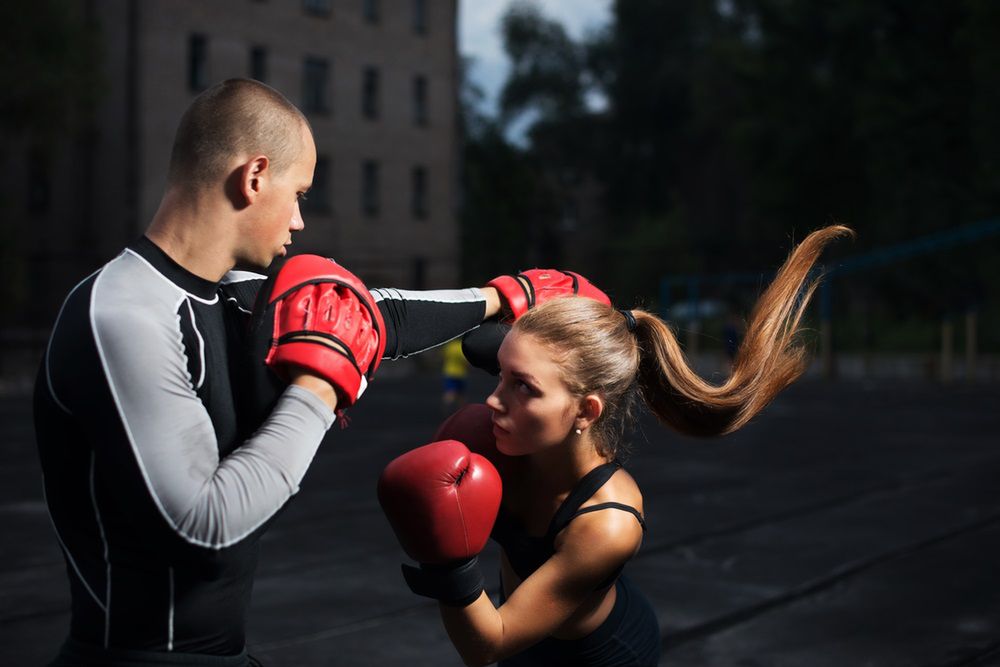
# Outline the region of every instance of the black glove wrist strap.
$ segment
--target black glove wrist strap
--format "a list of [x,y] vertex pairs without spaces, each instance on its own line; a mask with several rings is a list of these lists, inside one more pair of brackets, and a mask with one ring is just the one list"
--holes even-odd
[[485,587],[485,580],[479,567],[477,556],[450,564],[421,564],[419,568],[405,564],[401,565],[403,576],[411,591],[419,595],[432,598],[450,606],[465,607],[479,598]]

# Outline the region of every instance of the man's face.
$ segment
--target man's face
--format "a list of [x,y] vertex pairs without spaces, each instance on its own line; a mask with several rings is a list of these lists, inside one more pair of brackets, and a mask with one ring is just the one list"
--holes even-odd
[[293,162],[282,172],[270,175],[255,205],[259,207],[251,227],[248,231],[250,237],[245,248],[246,262],[265,269],[277,257],[285,255],[293,232],[304,229],[304,222],[300,210],[299,201],[311,187],[317,157],[315,144],[311,133],[306,124],[301,124],[302,148]]

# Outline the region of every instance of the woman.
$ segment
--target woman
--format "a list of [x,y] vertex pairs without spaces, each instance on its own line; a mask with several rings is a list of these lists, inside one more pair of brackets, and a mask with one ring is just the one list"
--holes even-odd
[[[439,431],[439,437],[459,438],[494,462],[503,484],[502,501],[491,536],[503,548],[501,605],[497,608],[482,590],[481,577],[465,588],[474,559],[451,561],[407,548],[418,560],[440,563],[421,571],[437,577],[433,586],[413,574],[406,577],[414,591],[444,600],[440,611],[450,638],[467,664],[534,665],[656,665],[660,651],[659,626],[650,605],[621,572],[638,551],[645,531],[642,496],[633,478],[620,465],[628,447],[623,438],[638,396],[665,425],[688,435],[707,436],[731,433],[745,424],[805,370],[806,352],[796,341],[801,317],[816,284],[806,280],[823,247],[835,237],[852,233],[846,227],[832,226],[813,233],[795,249],[755,308],[728,380],[719,387],[708,383],[691,370],[669,326],[643,310],[621,311],[587,298],[558,298],[531,309],[518,319],[499,349],[500,380],[487,400],[495,449],[479,434],[466,432],[473,423],[485,428],[483,412],[467,415]],[[457,473],[454,484],[474,488],[481,483],[475,460]],[[405,547],[403,519],[386,510]],[[400,457],[407,460],[427,449],[458,444],[438,442]],[[472,502],[460,520],[476,527],[467,515],[479,510]],[[449,579],[442,572],[460,573]]]

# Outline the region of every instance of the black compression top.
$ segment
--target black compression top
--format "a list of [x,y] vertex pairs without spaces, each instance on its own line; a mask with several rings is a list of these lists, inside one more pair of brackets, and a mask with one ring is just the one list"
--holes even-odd
[[[71,592],[71,638],[87,646],[231,656],[244,651],[246,618],[261,533],[298,488],[334,416],[326,404],[308,390],[282,386],[265,400],[245,397],[247,323],[254,297],[265,276],[233,270],[218,284],[200,278],[181,268],[147,238],[140,239],[70,292],[55,324],[35,387],[34,416],[47,504],[66,562]],[[387,356],[404,356],[453,338],[478,325],[486,309],[479,289],[427,291],[371,290],[387,324]],[[267,404],[264,411],[246,408]]]
[[[502,547],[513,570],[523,581],[555,554],[555,540],[558,534],[576,517],[582,514],[607,509],[616,509],[632,513],[637,518],[645,534],[646,528],[644,520],[640,513],[633,507],[614,502],[600,503],[580,509],[582,505],[599,490],[622,465],[617,462],[610,462],[596,467],[584,476],[574,487],[555,513],[545,534],[541,536],[528,535],[519,521],[501,506],[491,536]],[[624,569],[624,564],[596,589],[601,590],[611,585]]]

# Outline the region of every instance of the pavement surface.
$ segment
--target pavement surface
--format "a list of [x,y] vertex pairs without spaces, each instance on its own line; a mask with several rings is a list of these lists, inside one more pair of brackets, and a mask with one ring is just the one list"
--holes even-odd
[[[644,417],[628,467],[643,489],[649,531],[641,552],[626,571],[654,604],[663,630],[663,665],[691,667],[893,666],[944,667],[1000,665],[1000,386],[995,384],[941,385],[922,381],[826,382],[807,380],[791,388],[745,429],[724,439],[684,439]],[[398,571],[403,555],[375,500],[375,482],[383,466],[402,450],[426,443],[440,419],[438,378],[418,376],[378,379],[353,413],[349,429],[333,428],[296,497],[264,538],[249,627],[250,648],[268,667],[338,665],[461,665],[440,624],[435,605],[408,592]],[[66,571],[42,500],[28,398],[0,398],[0,531],[0,665],[41,665],[54,654],[69,627]],[[471,382],[471,398],[485,397],[493,380],[482,375]],[[487,573],[496,572],[496,552],[492,544],[485,557]]]

